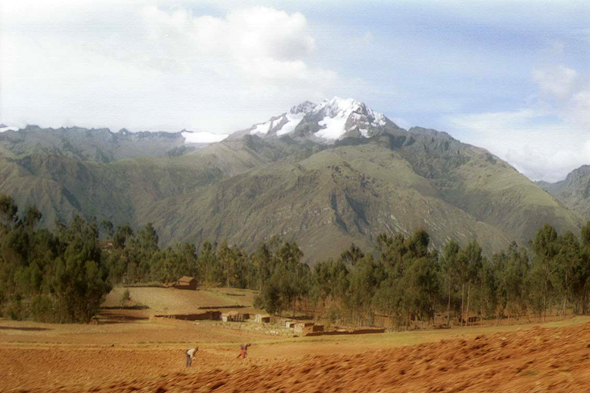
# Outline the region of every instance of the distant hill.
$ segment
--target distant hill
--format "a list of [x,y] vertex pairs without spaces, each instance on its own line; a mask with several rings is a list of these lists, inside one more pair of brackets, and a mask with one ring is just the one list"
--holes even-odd
[[590,165],[585,165],[569,173],[565,180],[554,183],[538,182],[539,186],[543,188],[570,209],[586,220],[590,220]]
[[12,127],[3,127],[4,131],[0,133],[0,153],[6,157],[18,158],[33,154],[46,154],[72,158],[84,161],[109,162],[125,158],[148,157],[160,157],[180,155],[195,150],[212,142],[216,142],[225,137],[202,132],[183,131],[174,133],[162,132],[130,132],[124,129],[115,133],[107,129],[89,129],[76,127],[52,129],[35,126],[28,126],[23,129],[16,129]]
[[[0,192],[12,195],[20,205],[36,204],[44,214],[43,225],[51,226],[55,219],[66,221],[75,213],[111,220],[116,224],[128,222],[137,227],[152,221],[163,245],[183,241],[225,240],[249,249],[277,234],[300,244],[308,261],[336,255],[353,242],[368,248],[380,232],[409,233],[420,226],[428,231],[436,248],[452,238],[464,243],[476,238],[488,252],[503,250],[512,239],[525,244],[543,224],[550,223],[560,231],[579,231],[581,219],[509,165],[485,150],[462,143],[445,133],[416,127],[406,131],[381,114],[356,101],[335,98],[317,105],[306,102],[268,121],[240,131],[220,143],[211,144],[197,150],[167,154],[182,145],[178,134],[134,136],[116,149],[100,149],[107,159],[97,159],[97,144],[89,144],[87,140],[107,140],[114,135],[103,130],[64,131],[45,139],[40,129],[36,145],[30,139],[19,148],[3,143],[0,153]],[[77,144],[78,132],[84,133],[84,143]],[[69,144],[86,148],[53,148]]]

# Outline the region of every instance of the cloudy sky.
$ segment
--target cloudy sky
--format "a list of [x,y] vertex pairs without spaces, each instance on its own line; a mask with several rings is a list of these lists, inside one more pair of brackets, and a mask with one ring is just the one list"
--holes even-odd
[[10,126],[33,124],[49,127],[79,126],[174,131],[188,129],[227,133],[267,119],[304,100],[318,101],[336,96],[357,98],[405,128],[416,125],[446,131],[462,141],[484,147],[507,161],[533,180],[558,180],[581,164],[590,164],[590,1],[375,1],[359,2],[335,1],[174,1],[140,0],[64,1],[2,0],[0,16],[0,122]]

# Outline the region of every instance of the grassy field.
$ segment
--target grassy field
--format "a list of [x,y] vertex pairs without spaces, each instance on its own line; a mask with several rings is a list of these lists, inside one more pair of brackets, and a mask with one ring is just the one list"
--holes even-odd
[[219,307],[226,308],[234,306],[239,306],[239,308],[249,308],[251,311],[256,291],[228,288],[217,288],[197,290],[181,290],[173,288],[141,287],[131,287],[127,288],[119,287],[115,287],[109,294],[105,301],[104,306],[111,307],[116,307],[120,305],[120,300],[122,295],[125,290],[129,290],[131,298],[131,304],[139,304],[149,307],[148,314],[169,314],[192,313],[202,312],[202,307]]

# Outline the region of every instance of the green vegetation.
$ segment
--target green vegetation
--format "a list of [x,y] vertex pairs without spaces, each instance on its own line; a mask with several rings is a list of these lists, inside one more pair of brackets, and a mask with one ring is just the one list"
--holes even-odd
[[335,261],[331,260],[317,264],[312,275],[313,286],[309,294],[329,318],[335,316],[342,321],[372,324],[375,315],[385,316],[399,327],[408,327],[412,321],[434,322],[435,313],[445,314],[448,325],[452,316],[463,325],[472,319],[517,318],[534,314],[543,318],[549,310],[558,309],[563,316],[571,305],[575,314],[585,314],[588,310],[590,287],[590,221],[584,227],[581,241],[570,232],[560,237],[551,226],[546,225],[537,232],[530,258],[528,252],[513,242],[505,252],[494,254],[491,259],[484,257],[478,242],[472,241],[463,249],[454,241],[448,242],[441,254],[428,249],[429,235],[420,229],[410,237],[381,235],[378,240],[379,257],[375,260],[371,254],[365,255],[354,246]]
[[[217,247],[206,241],[201,254],[186,252],[188,245],[184,244],[161,251],[157,249],[154,235],[150,226],[122,242],[116,242],[119,251],[114,250],[109,258],[112,272],[122,272],[121,276],[111,275],[114,280],[133,281],[164,279],[170,281],[183,275],[193,275],[204,285],[256,289],[260,291],[254,305],[275,314],[311,311],[330,320],[361,325],[375,324],[377,316],[403,329],[418,321],[433,325],[435,314],[444,315],[445,322],[466,324],[475,319],[518,318],[534,315],[544,317],[548,310],[558,309],[563,316],[570,307],[577,314],[587,313],[590,290],[590,223],[584,227],[582,241],[569,232],[560,237],[549,224],[539,230],[530,251],[520,247],[514,241],[505,251],[486,258],[480,245],[474,240],[462,249],[456,241],[449,241],[440,253],[431,247],[429,234],[420,229],[411,236],[381,234],[377,239],[377,248],[374,253],[365,253],[354,244],[337,258],[317,262],[312,269],[302,262],[303,254],[295,242],[281,242],[276,238],[262,244],[252,253],[223,243]],[[134,257],[147,233],[151,233],[152,244],[149,255]],[[129,232],[120,226],[117,232]]]
[[52,233],[44,229],[38,230],[34,229],[42,215],[35,207],[28,206],[22,219],[17,218],[18,208],[10,197],[0,195],[0,304],[2,313],[14,319],[32,318],[39,321],[52,322],[87,322],[96,314],[104,297],[111,289],[108,279],[108,272],[98,240],[98,229],[95,223],[85,221],[76,215],[69,226],[61,225]]
[[548,192],[572,211],[576,213],[585,219],[590,219],[590,165],[584,165],[572,171],[564,180],[554,183],[549,183],[541,181],[536,183]]
[[415,228],[422,227],[431,235],[430,243],[440,250],[452,238],[464,248],[471,239],[477,240],[488,257],[507,248],[514,239],[521,246],[533,239],[538,228],[548,222],[561,233],[571,231],[577,235],[583,221],[539,187],[504,162],[481,149],[463,144],[444,133],[416,128],[407,132],[399,130],[368,139],[348,138],[331,146],[295,138],[260,138],[254,135],[235,138],[181,155],[167,153],[172,146],[177,147],[182,139],[177,135],[109,133],[105,130],[33,130],[0,135],[0,192],[12,196],[20,206],[35,204],[43,214],[38,227],[53,229],[56,219],[67,224],[76,213],[88,220],[94,217],[111,221],[115,229],[128,223],[134,231],[151,221],[158,234],[160,247],[165,248],[179,242],[201,245],[208,241],[239,245],[252,254],[258,245],[276,235],[301,247],[306,263],[335,257],[353,242],[366,250],[375,249],[378,234],[395,232],[410,235]]
[[131,298],[129,289],[125,289],[122,295],[121,294],[120,303],[121,307],[125,307],[127,304],[127,303],[131,301]]
[[[404,329],[416,322],[433,325],[436,315],[442,315],[446,324],[456,323],[467,324],[476,319],[528,317],[533,314],[543,318],[549,310],[556,310],[563,315],[570,309],[577,314],[587,314],[590,297],[590,222],[582,229],[581,239],[569,231],[560,237],[553,227],[546,225],[539,229],[529,250],[514,242],[504,251],[487,258],[478,242],[472,239],[464,248],[451,239],[440,252],[431,246],[429,234],[421,228],[410,236],[381,234],[376,239],[377,248],[372,252],[366,252],[353,244],[337,258],[319,261],[311,268],[303,262],[304,254],[295,242],[282,241],[274,237],[251,252],[226,244],[203,243],[199,255],[194,245],[182,242],[160,250],[157,232],[150,223],[135,233],[129,225],[115,226],[104,220],[99,226],[94,220],[86,221],[75,215],[70,226],[59,224],[54,232],[36,228],[41,216],[35,207],[29,206],[19,220],[18,209],[11,197],[0,195],[0,303],[2,314],[15,319],[29,318],[41,321],[60,322],[87,322],[94,316],[112,283],[132,284],[153,282],[170,283],[185,275],[195,276],[202,286],[254,289],[260,291],[254,305],[275,314],[311,312],[332,322],[358,324],[391,324]],[[131,299],[127,290],[120,299],[122,306]]]

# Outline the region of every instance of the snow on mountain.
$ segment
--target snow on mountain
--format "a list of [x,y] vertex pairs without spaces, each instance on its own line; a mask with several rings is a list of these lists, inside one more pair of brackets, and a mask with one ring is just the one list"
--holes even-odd
[[298,130],[302,131],[297,135],[304,134],[328,141],[334,141],[347,136],[357,135],[367,139],[387,127],[399,128],[381,113],[372,110],[363,103],[350,98],[346,99],[335,97],[317,105],[307,101],[294,107],[288,112],[272,118],[266,122],[257,124],[244,131],[252,135],[269,136],[281,136],[291,134]]
[[353,99],[343,99],[335,96],[332,100],[326,100],[316,107],[313,112],[323,115],[323,119],[317,123],[324,128],[322,128],[314,134],[321,138],[331,140],[336,140],[343,136],[348,131],[346,125],[349,118],[352,114],[357,112],[365,105]]
[[280,136],[288,134],[294,131],[306,114],[310,112],[314,109],[316,105],[308,101],[306,101],[292,108],[285,116],[286,122],[280,129],[276,130],[277,135]]
[[223,140],[229,136],[226,134],[217,134],[208,132],[204,132],[199,131],[199,132],[183,130],[181,134],[185,139],[185,144],[197,144],[214,143],[219,142]]
[[307,101],[290,109],[290,111],[279,116],[273,117],[267,122],[254,125],[248,130],[251,135],[260,134],[264,135],[271,134],[281,136],[292,132],[299,124],[306,114],[313,110],[316,105],[308,101]]
[[0,134],[1,132],[12,131],[18,131],[19,129],[18,127],[14,127],[3,125],[5,124],[0,124]]
[[326,100],[315,108],[313,112],[324,116],[318,123],[323,128],[316,132],[315,135],[324,139],[334,140],[339,139],[352,130],[356,128],[361,136],[366,138],[371,136],[369,131],[373,128],[386,127],[388,119],[382,113],[376,112],[369,108],[363,103],[350,98],[346,99],[336,97],[330,100]]

